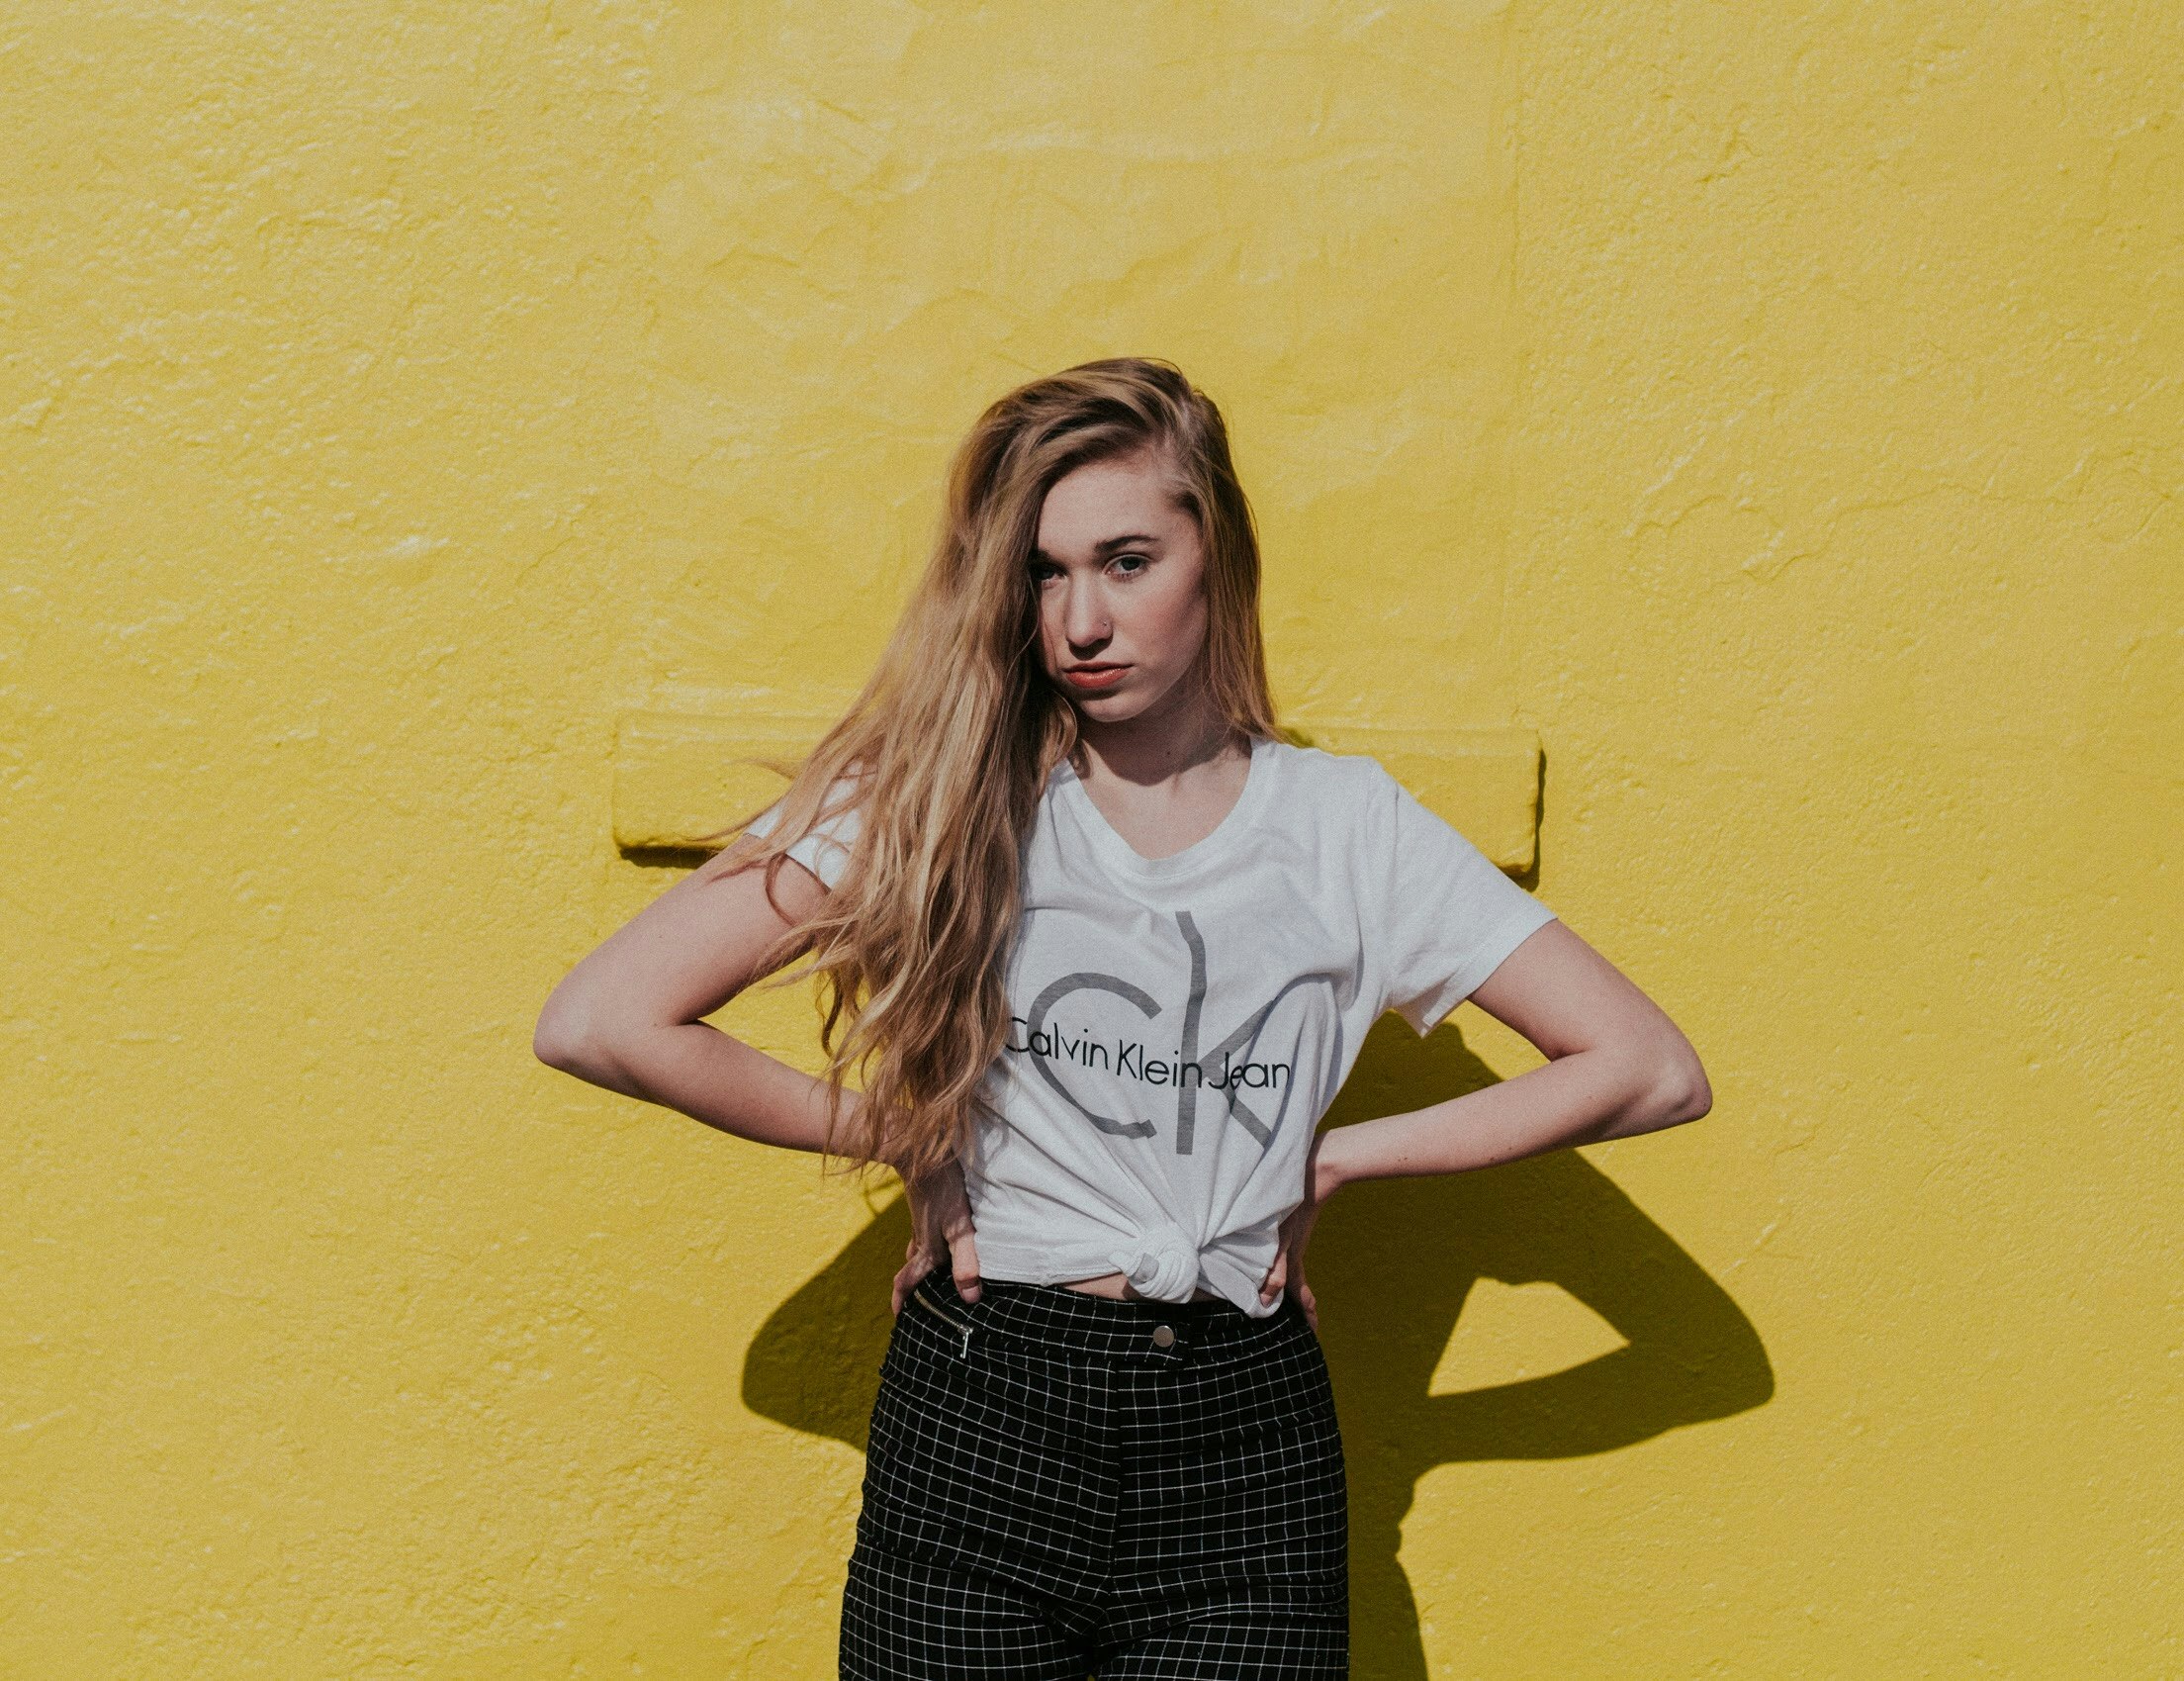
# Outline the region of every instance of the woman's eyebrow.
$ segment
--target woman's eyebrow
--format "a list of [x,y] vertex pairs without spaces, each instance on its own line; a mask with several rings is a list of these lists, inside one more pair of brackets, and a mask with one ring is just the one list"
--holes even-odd
[[[1104,539],[1094,545],[1094,553],[1104,556],[1129,547],[1158,547],[1159,539],[1151,535],[1142,533],[1129,533]],[[1031,556],[1032,561],[1049,564],[1061,564],[1044,550],[1035,547]]]

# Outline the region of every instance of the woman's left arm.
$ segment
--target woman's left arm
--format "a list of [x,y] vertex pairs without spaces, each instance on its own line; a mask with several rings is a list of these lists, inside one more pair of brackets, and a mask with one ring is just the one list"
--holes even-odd
[[1315,1141],[1306,1200],[1284,1225],[1280,1253],[1261,1292],[1269,1301],[1293,1275],[1302,1304],[1312,1310],[1299,1260],[1320,1206],[1342,1185],[1363,1180],[1470,1170],[1573,1146],[1658,1131],[1699,1118],[1711,1108],[1711,1088],[1694,1049],[1667,1014],[1607,960],[1559,920],[1545,923],[1520,943],[1471,995],[1471,1001],[1526,1038],[1549,1061],[1519,1075],[1417,1110],[1328,1130]]
[[1560,920],[1545,923],[1517,946],[1471,995],[1471,1001],[1530,1041],[1549,1061],[1523,1074],[1412,1112],[1337,1129],[1327,1135],[1319,1163],[1337,1182],[1468,1170],[1578,1145],[1657,1131],[1700,1118],[1711,1108],[1711,1088],[1694,1049],[1669,1016],[1614,966]]

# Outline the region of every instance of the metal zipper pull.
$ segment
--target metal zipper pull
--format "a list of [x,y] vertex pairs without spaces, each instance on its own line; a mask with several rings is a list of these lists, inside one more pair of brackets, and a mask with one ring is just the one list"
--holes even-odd
[[925,1293],[921,1284],[912,1293],[937,1316],[950,1324],[961,1327],[961,1357],[967,1360],[974,1325],[943,1307],[939,1302]]

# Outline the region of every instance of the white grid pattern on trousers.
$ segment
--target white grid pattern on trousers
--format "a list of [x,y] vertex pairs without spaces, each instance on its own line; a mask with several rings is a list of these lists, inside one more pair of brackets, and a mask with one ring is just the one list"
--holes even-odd
[[842,1613],[841,1673],[846,1681],[923,1681],[938,1677],[1047,1681],[1160,1677],[1337,1678],[1348,1674],[1347,1532],[1342,1450],[1320,1343],[1293,1301],[1267,1319],[1252,1319],[1228,1303],[1118,1301],[1055,1287],[987,1282],[977,1304],[963,1304],[944,1269],[922,1281],[894,1324],[872,1418],[863,1503]]

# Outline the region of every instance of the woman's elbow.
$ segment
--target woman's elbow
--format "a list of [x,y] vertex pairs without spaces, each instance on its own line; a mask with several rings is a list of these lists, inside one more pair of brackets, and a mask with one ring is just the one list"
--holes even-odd
[[1656,1087],[1659,1127],[1672,1127],[1700,1119],[1710,1112],[1712,1101],[1711,1085],[1695,1052],[1685,1042],[1668,1058]]
[[532,1049],[537,1059],[547,1066],[583,1078],[595,1079],[604,1065],[604,1050],[596,1026],[580,998],[570,995],[566,989],[557,989],[542,1009],[533,1030]]
[[1694,1051],[1680,1034],[1666,1039],[1656,1035],[1627,1047],[1623,1061],[1624,1088],[1619,1115],[1604,1136],[1623,1137],[1669,1129],[1700,1118],[1709,1112],[1712,1100],[1710,1084]]

